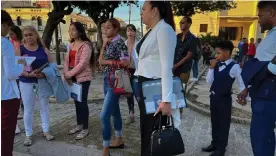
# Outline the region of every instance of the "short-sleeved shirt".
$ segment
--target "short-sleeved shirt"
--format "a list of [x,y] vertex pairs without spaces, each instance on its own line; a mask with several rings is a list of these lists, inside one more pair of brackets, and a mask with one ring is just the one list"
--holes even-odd
[[267,35],[261,42],[258,46],[256,52],[255,58],[256,58],[260,61],[271,61],[274,57],[276,54],[276,27],[274,27],[274,28],[270,30],[267,34]]
[[[129,57],[128,50],[127,46],[126,46],[124,41],[122,40],[120,36],[116,36],[109,44],[105,49],[104,53],[103,54],[103,58],[106,60],[110,60],[119,61],[123,59],[125,59]],[[104,72],[107,72],[112,71],[111,67],[107,65],[105,65],[104,68]]]
[[[182,60],[187,55],[189,51],[193,53],[193,56],[195,56],[197,52],[197,44],[196,37],[190,32],[189,31],[186,35],[184,40],[182,42],[182,36],[183,34],[181,33],[177,35],[177,43],[175,51],[174,62],[174,64],[176,64]],[[181,73],[185,73],[190,71],[192,67],[193,57],[191,59],[187,61],[179,67],[176,69],[175,73],[176,75],[180,75]]]

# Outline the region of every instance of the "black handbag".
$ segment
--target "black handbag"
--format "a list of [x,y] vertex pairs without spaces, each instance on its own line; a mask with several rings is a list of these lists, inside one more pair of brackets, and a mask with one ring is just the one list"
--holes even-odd
[[178,129],[174,127],[173,117],[168,118],[168,120],[171,119],[171,125],[167,124],[168,125],[162,125],[161,119],[162,117],[162,115],[160,115],[159,123],[156,130],[153,131],[151,137],[151,156],[171,156],[181,154],[185,152],[185,149],[183,141],[180,133]]

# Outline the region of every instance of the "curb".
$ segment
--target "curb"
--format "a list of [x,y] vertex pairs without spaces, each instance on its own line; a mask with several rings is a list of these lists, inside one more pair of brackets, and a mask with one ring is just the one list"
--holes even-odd
[[[187,105],[190,109],[194,110],[194,111],[206,116],[210,116],[210,111],[201,107],[197,105],[192,103],[187,97],[186,99]],[[247,118],[243,118],[235,116],[231,116],[231,122],[247,125],[250,125],[251,121],[251,120]],[[187,93],[189,93],[192,89],[192,88],[196,82],[192,82],[187,88]],[[209,67],[205,67],[199,74],[199,79],[203,74],[208,68]]]

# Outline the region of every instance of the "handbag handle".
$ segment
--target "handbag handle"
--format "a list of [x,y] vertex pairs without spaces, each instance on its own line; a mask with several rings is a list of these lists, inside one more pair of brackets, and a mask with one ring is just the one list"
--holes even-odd
[[[159,117],[159,122],[158,131],[160,132],[162,129],[162,121],[161,123],[162,119],[162,114],[160,114]],[[167,119],[167,123],[170,123],[168,122],[170,118],[171,120],[173,131],[175,128],[174,123],[172,115],[170,116],[168,116]]]

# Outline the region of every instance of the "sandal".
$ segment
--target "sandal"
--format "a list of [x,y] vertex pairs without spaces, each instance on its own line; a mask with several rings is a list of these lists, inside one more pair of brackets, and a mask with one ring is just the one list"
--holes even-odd
[[32,144],[31,136],[26,136],[25,140],[24,141],[24,145],[27,146],[31,146]]
[[82,128],[79,128],[78,126],[74,128],[70,130],[69,129],[68,135],[72,135],[81,131],[82,131]]
[[89,135],[89,132],[87,131],[82,130],[76,137],[75,139],[78,140],[80,140]]
[[43,135],[47,141],[50,141],[54,139],[54,136],[53,136],[47,132],[48,133],[43,133]]

